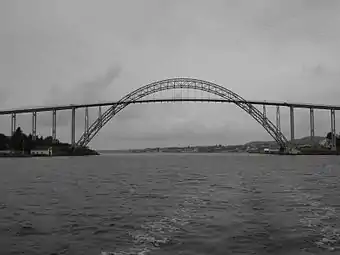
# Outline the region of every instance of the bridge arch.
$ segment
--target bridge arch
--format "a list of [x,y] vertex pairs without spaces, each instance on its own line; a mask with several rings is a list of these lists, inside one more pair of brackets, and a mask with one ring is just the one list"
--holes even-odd
[[265,115],[254,106],[237,94],[224,87],[207,81],[190,78],[172,78],[151,83],[137,89],[126,95],[108,109],[90,125],[88,130],[84,132],[78,141],[76,146],[86,146],[107,123],[122,110],[127,106],[142,98],[155,93],[166,90],[179,89],[190,89],[204,91],[218,96],[224,99],[234,101],[235,104],[254,118],[269,134],[277,143],[282,148],[287,148],[288,141],[282,133]]

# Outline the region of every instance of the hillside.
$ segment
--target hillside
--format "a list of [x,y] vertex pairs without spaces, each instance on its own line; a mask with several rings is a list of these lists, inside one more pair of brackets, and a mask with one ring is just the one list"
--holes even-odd
[[[309,144],[314,145],[319,144],[319,142],[325,139],[325,137],[317,136],[314,137],[312,141],[310,136],[309,136],[298,139],[295,139],[295,144],[300,145]],[[245,144],[245,146],[255,147],[260,146],[266,145],[269,146],[276,146],[276,142],[274,141],[253,141]]]

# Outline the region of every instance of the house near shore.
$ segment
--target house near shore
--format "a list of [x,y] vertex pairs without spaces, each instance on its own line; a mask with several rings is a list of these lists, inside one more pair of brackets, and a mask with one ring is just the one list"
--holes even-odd
[[0,150],[0,155],[8,155],[12,154],[12,151],[10,150]]
[[53,154],[53,152],[52,147],[48,147],[50,148],[42,149],[32,149],[30,154],[32,155],[47,156],[52,156]]
[[0,150],[0,155],[4,156],[11,155],[17,155],[21,154],[24,155],[41,156],[52,156],[53,154],[52,146],[48,148],[34,149],[31,150],[29,154],[28,154],[23,151],[4,150]]

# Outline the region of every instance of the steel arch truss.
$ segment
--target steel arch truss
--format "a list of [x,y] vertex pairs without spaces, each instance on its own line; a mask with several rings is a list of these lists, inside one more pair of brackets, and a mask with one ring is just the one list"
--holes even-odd
[[118,103],[114,104],[92,123],[88,130],[84,132],[78,141],[76,146],[85,146],[93,139],[103,126],[104,126],[116,115],[123,109],[130,104],[147,96],[164,90],[181,89],[190,89],[204,91],[218,96],[224,99],[236,101],[234,103],[254,118],[259,123],[260,123],[263,127],[277,143],[282,148],[286,148],[288,144],[288,141],[278,128],[259,110],[240,96],[224,87],[213,83],[201,80],[189,78],[174,78],[155,82],[144,86],[128,94],[119,100]]

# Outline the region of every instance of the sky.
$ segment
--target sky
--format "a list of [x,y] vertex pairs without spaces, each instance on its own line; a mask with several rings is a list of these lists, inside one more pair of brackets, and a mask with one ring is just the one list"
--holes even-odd
[[[321,1],[309,0],[236,0],[232,1],[224,0],[138,0],[48,0],[1,0],[0,5],[0,109],[16,108],[30,106],[87,102],[115,101],[132,91],[151,82],[176,77],[189,77],[210,81],[225,87],[249,100],[272,100],[334,104],[339,104],[340,84],[340,2],[336,0]],[[110,121],[91,142],[90,146],[97,149],[121,149],[166,146],[209,144],[239,144],[254,140],[272,140],[259,124],[246,113],[233,104],[178,103],[174,104],[149,104],[128,106]],[[70,141],[70,112],[58,112],[57,136],[61,140]],[[309,132],[309,110],[296,110],[296,137],[308,136]],[[316,111],[316,135],[325,135],[330,129],[329,111]],[[51,134],[52,113],[38,114],[38,133],[45,136]],[[31,130],[31,115],[19,115],[17,121],[27,134]],[[284,134],[289,138],[289,109],[282,109],[281,121]],[[0,116],[0,132],[10,134],[10,116]],[[84,130],[84,112],[80,109],[77,113],[77,136]],[[268,108],[270,120],[275,121],[275,108]],[[90,121],[97,116],[96,109],[90,109]],[[340,115],[336,120],[340,129]]]

